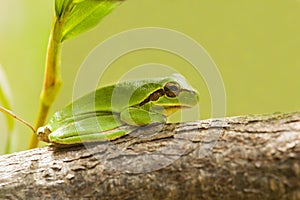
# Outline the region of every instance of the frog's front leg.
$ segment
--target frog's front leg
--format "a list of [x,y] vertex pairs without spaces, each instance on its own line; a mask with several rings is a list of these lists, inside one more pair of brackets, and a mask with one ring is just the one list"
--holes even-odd
[[127,108],[120,113],[120,117],[121,121],[125,122],[126,124],[138,126],[142,126],[147,125],[151,123],[158,122],[166,122],[166,118],[164,115],[157,113],[145,110],[140,108],[130,107],[131,108]]

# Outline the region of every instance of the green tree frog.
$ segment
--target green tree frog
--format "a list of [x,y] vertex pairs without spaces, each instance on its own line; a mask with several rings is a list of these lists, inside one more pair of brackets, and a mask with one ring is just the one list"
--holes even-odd
[[61,110],[55,113],[51,118],[48,124],[38,129],[37,132],[38,137],[41,141],[58,144],[74,144],[86,142],[92,142],[113,140],[128,134],[140,126],[144,126],[156,122],[166,122],[168,116],[175,112],[179,109],[192,107],[198,103],[198,94],[185,80],[181,75],[176,74],[169,77],[129,81],[122,82],[117,84],[103,87],[96,90],[76,100]]

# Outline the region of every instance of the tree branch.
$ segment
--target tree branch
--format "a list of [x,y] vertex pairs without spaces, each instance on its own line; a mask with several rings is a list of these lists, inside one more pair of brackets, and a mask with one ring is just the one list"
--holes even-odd
[[61,148],[52,146],[25,151],[0,157],[0,199],[39,199],[43,198],[52,199],[78,198],[97,199],[300,199],[300,113],[279,114],[266,116],[256,116],[234,117],[222,119],[214,119],[178,124],[156,124],[148,127],[142,128],[131,134],[111,142]]

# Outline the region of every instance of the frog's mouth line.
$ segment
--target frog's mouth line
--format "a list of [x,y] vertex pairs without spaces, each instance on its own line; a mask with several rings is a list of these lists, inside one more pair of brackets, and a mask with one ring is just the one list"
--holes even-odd
[[163,110],[162,111],[163,115],[167,116],[171,115],[177,111],[183,108],[190,108],[193,106],[189,106],[186,105],[182,106],[165,106]]

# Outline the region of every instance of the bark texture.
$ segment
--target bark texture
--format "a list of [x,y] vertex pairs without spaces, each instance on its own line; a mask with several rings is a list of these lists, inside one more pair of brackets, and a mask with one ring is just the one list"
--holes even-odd
[[291,113],[266,116],[256,116],[234,117],[222,119],[214,119],[176,124],[157,124],[140,129],[129,135],[111,142],[69,147],[65,148],[50,146],[12,154],[0,156],[0,199],[144,199],[264,199],[300,199],[300,113]]

